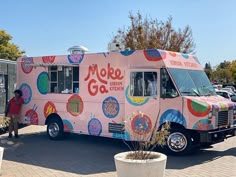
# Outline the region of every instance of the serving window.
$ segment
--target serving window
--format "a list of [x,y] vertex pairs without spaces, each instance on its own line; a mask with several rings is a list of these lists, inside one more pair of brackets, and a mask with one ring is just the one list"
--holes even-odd
[[131,72],[130,75],[130,96],[139,97],[143,97],[156,96],[157,94],[157,72],[145,71],[146,72]]
[[49,93],[58,93],[67,94],[78,93],[79,91],[79,66],[50,66],[48,67],[49,83]]

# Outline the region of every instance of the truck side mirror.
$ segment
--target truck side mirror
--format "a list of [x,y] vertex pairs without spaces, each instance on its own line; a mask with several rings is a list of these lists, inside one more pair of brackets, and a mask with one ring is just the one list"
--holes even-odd
[[232,96],[231,99],[232,102],[236,102],[236,96]]

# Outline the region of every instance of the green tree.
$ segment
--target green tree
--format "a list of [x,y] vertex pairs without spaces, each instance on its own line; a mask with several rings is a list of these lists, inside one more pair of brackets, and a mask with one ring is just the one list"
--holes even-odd
[[4,30],[0,30],[0,58],[3,59],[15,60],[19,57],[23,55],[25,52],[20,50],[18,46],[11,42],[12,38],[12,36],[5,31]]
[[236,82],[236,60],[235,60],[231,62],[230,70],[232,77],[233,81]]
[[213,74],[212,68],[210,62],[209,62],[205,64],[205,66],[204,70],[210,81],[211,80],[213,79],[212,72]]
[[155,48],[172,51],[186,53],[190,53],[194,52],[195,44],[192,36],[192,32],[191,27],[187,26],[182,29],[174,30],[172,23],[172,17],[170,17],[165,21],[160,21],[156,19],[148,18],[143,18],[139,11],[136,16],[131,13],[130,12],[129,17],[131,24],[127,29],[118,29],[117,34],[113,37],[112,41],[117,43],[122,44],[127,48],[134,50]]
[[215,71],[213,73],[214,76],[218,82],[223,83],[228,83],[233,81],[232,74],[231,66],[231,62],[227,61],[223,61],[225,62],[222,62],[217,66]]

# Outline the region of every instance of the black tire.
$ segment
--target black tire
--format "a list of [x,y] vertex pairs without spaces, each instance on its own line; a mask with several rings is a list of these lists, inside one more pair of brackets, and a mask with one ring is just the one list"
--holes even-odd
[[63,124],[61,120],[59,119],[52,119],[48,122],[47,127],[47,133],[48,137],[52,140],[59,140],[63,138]]
[[166,150],[168,154],[175,155],[186,155],[192,153],[194,149],[192,138],[190,133],[188,133],[185,129],[177,128],[172,128],[171,130],[170,128],[170,133],[166,141],[165,150]]

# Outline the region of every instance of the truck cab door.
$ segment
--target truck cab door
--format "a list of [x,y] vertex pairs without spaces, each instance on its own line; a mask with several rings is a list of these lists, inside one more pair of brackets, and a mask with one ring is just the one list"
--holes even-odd
[[135,135],[149,134],[155,126],[159,112],[160,105],[159,104],[160,96],[159,98],[160,93],[159,86],[160,75],[159,70],[155,69],[130,69],[126,74],[126,89],[125,93],[126,97],[125,106],[125,115],[126,123],[125,128],[127,132],[126,140],[134,140],[133,137],[137,136]]
[[167,121],[171,123],[172,123],[172,125],[176,124],[180,124],[181,126],[186,127],[187,125],[186,119],[184,118],[183,113],[183,99],[180,94],[171,76],[168,72],[166,68],[161,68],[160,72],[161,76],[160,88],[161,92],[160,99],[160,111],[158,123],[161,125]]

